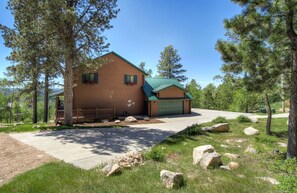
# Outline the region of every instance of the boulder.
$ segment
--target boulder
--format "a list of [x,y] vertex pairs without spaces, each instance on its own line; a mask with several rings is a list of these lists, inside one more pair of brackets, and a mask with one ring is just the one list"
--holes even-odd
[[250,119],[253,123],[257,123],[258,121],[257,117],[253,116],[254,117],[249,117]]
[[39,128],[41,126],[37,125],[33,125],[32,128]]
[[219,145],[223,148],[228,148],[230,146],[223,144]]
[[212,132],[227,132],[231,129],[230,128],[228,123],[218,123],[220,124],[216,124],[212,126],[207,128],[207,131]]
[[131,123],[132,122],[137,122],[137,119],[132,116],[129,116],[125,118],[125,122]]
[[239,163],[235,162],[230,162],[228,165],[228,167],[232,170],[238,169],[239,167]]
[[108,123],[110,121],[107,119],[103,119],[102,118],[101,123]]
[[226,153],[222,154],[226,157],[228,157],[230,159],[235,159],[240,158],[240,155],[238,154]]
[[222,165],[221,164],[220,169],[229,170],[230,171],[231,170],[228,165]]
[[173,188],[180,188],[183,184],[183,174],[181,173],[172,172],[167,170],[163,170],[160,172],[160,176],[161,180],[165,187],[170,189]]
[[121,122],[120,120],[115,120],[116,125],[117,124]]
[[215,150],[213,146],[211,145],[202,145],[204,146],[199,146],[193,149],[193,164],[199,164],[199,162],[200,162],[202,158],[205,153],[210,153],[215,152]]
[[147,117],[142,118],[146,121],[149,121],[150,119],[150,118],[146,116]]
[[111,168],[107,175],[107,177],[113,175],[117,174],[121,172],[121,169],[119,165],[118,164],[114,164]]
[[260,180],[266,181],[272,184],[273,185],[278,185],[279,183],[276,179],[269,177],[255,177],[258,179],[262,179]]
[[244,131],[245,134],[250,136],[251,135],[257,135],[261,132],[260,131],[252,127],[247,127],[249,128],[245,128]]
[[111,170],[113,165],[112,164],[108,164],[104,166],[101,170],[104,174],[108,174]]
[[219,167],[222,165],[221,156],[220,154],[216,152],[211,152],[213,153],[205,153],[199,163],[200,163],[200,166],[206,169],[214,168]]
[[257,152],[257,150],[251,145],[250,145],[246,148],[245,153],[247,153],[256,154]]
[[281,147],[287,147],[287,144],[282,142],[278,142],[277,144]]

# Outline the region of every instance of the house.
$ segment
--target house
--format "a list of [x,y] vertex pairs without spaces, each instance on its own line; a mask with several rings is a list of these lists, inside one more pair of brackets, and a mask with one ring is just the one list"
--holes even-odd
[[[85,121],[89,119],[93,120],[107,118],[112,118],[130,115],[144,115],[153,116],[191,113],[191,97],[177,80],[173,79],[157,78],[147,78],[145,72],[113,51],[102,56],[108,62],[94,72],[80,72],[75,75],[73,91],[73,116],[75,121]],[[63,92],[59,92],[55,94],[56,97],[57,121],[63,121]]]

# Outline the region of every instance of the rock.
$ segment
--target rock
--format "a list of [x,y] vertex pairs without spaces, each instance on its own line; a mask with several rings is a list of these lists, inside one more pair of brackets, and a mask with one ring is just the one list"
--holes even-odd
[[147,117],[142,118],[146,121],[149,121],[150,119],[150,118],[146,116]]
[[245,176],[241,174],[236,175],[240,178],[244,178]]
[[230,158],[231,159],[235,159],[240,158],[240,155],[238,154],[226,153],[222,154],[226,157]]
[[201,129],[202,131],[217,132],[227,132],[231,129],[230,128],[228,123],[220,123],[215,125],[214,125],[210,127],[203,128]]
[[130,168],[135,165],[143,165],[143,163],[144,163],[142,154],[139,152],[130,152],[128,153],[123,157],[119,159],[118,158],[118,163],[120,167],[125,168]]
[[121,169],[119,165],[118,164],[114,164],[111,168],[111,169],[107,175],[107,177],[113,175],[117,174],[121,172]]
[[116,125],[117,124],[121,122],[120,120],[115,120]]
[[220,154],[216,152],[211,152],[213,153],[205,153],[199,163],[200,163],[200,166],[206,169],[220,167],[222,165],[221,156]]
[[220,146],[223,148],[228,148],[230,146],[222,144]]
[[107,119],[103,119],[102,118],[101,123],[108,123],[110,121]]
[[33,125],[32,128],[39,128],[41,126],[37,125]]
[[104,166],[101,170],[104,174],[108,174],[110,172],[112,168],[112,164],[108,164]]
[[274,149],[273,152],[274,155],[277,155],[281,152],[277,149]]
[[222,165],[221,164],[220,169],[228,170],[231,171],[230,167],[227,165]]
[[254,117],[249,117],[252,122],[254,123],[258,123],[258,121],[257,117],[253,116]]
[[181,173],[172,172],[167,170],[163,170],[160,172],[160,176],[161,180],[166,188],[170,188],[168,189],[175,188],[180,188],[183,184],[183,174]]
[[245,153],[247,153],[256,154],[257,152],[257,150],[251,145],[250,145],[246,148]]
[[205,153],[211,153],[215,151],[214,147],[211,145],[202,145],[204,146],[199,146],[193,149],[193,164],[199,164],[199,162],[200,162],[202,158]]
[[278,185],[279,183],[276,179],[269,177],[257,177],[255,178],[260,179],[268,182],[272,184],[273,185]]
[[137,119],[131,116],[129,116],[125,118],[125,122],[131,123],[132,122],[137,122]]
[[232,170],[238,169],[239,167],[239,163],[235,162],[230,162],[228,165],[228,167]]
[[282,142],[278,142],[277,144],[282,147],[287,147],[287,144]]
[[247,127],[249,128],[245,128],[244,131],[245,134],[250,136],[251,135],[257,135],[261,132],[260,131],[252,127]]

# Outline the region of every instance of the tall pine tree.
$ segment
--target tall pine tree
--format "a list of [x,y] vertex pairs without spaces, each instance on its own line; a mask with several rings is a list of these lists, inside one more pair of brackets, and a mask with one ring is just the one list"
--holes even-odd
[[181,82],[183,82],[188,79],[185,75],[183,75],[186,71],[180,62],[181,61],[181,57],[179,55],[177,50],[171,45],[170,45],[166,47],[165,47],[160,57],[159,64],[157,65],[159,76],[159,77],[170,78],[174,78]]

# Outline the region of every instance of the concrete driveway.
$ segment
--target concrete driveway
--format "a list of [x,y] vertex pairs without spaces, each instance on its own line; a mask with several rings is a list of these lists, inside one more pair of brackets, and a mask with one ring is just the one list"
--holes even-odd
[[242,114],[252,117],[255,115],[249,114],[199,109],[192,109],[192,114],[188,115],[161,117],[158,118],[166,123],[135,125],[125,128],[109,128],[87,129],[79,129],[56,131],[50,131],[34,133],[21,133],[9,134],[14,138],[22,142],[45,152],[54,157],[84,169],[89,169],[103,163],[109,162],[121,156],[130,151],[137,151],[146,149],[160,142],[169,136],[178,132],[195,123],[204,123],[210,121],[218,116],[223,116],[229,119],[235,118]]

